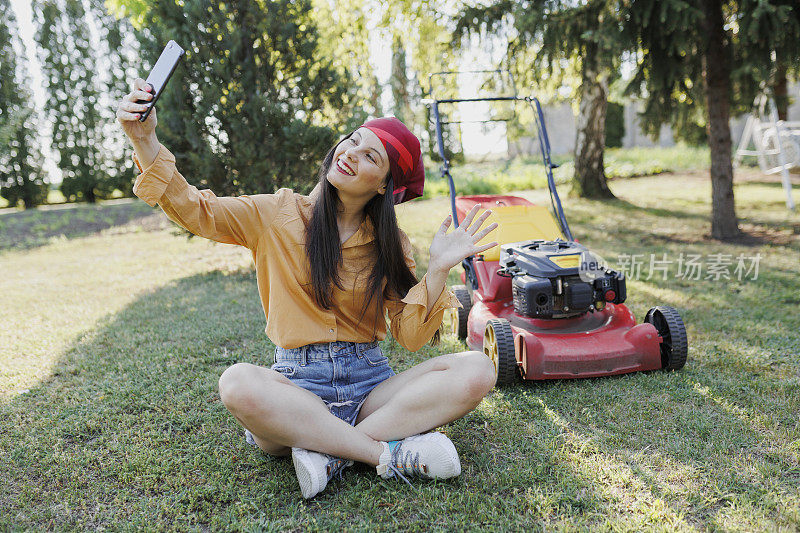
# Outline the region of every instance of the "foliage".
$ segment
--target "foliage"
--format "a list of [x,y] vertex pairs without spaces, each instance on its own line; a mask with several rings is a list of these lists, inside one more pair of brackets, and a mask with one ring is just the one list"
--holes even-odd
[[341,77],[353,85],[351,89],[352,95],[339,111],[341,117],[348,120],[346,129],[351,130],[360,125],[368,116],[376,117],[383,116],[381,98],[382,88],[371,60],[370,39],[375,24],[371,22],[373,7],[369,3],[353,0],[314,0],[314,8],[312,14],[319,32],[320,48],[331,61],[331,65]]
[[[453,6],[430,0],[390,0],[386,2],[372,2],[379,19],[380,39],[392,44],[393,56],[392,71],[389,82],[392,92],[394,108],[407,115],[404,121],[420,140],[424,151],[435,159],[439,159],[432,110],[424,100],[431,97],[433,89],[438,98],[456,96],[457,88],[455,84],[443,86],[429,80],[431,73],[456,70],[461,56],[460,52],[450,46],[452,31],[449,11]],[[456,158],[462,158],[461,133],[458,123],[445,127],[443,133],[446,153]],[[455,112],[442,106],[439,111],[445,116],[452,116]]]
[[[108,11],[103,0],[89,0],[92,15],[97,24],[97,29],[103,50],[102,56],[108,70],[108,77],[102,77],[102,87],[101,104],[103,117],[108,117],[108,121],[103,124],[104,155],[97,164],[109,178],[110,185],[124,196],[133,196],[132,189],[135,177],[138,172],[133,163],[129,150],[129,142],[114,118],[119,100],[130,91],[130,75],[140,63],[137,44],[131,24],[125,20],[119,20]],[[113,192],[111,197],[117,196]]]
[[351,82],[358,87],[358,106],[372,117],[384,116],[384,107],[381,101],[384,88],[377,77],[376,58],[371,55],[371,48],[391,49],[391,68],[387,82],[392,98],[386,113],[400,118],[426,144],[429,139],[430,122],[421,101],[425,94],[428,74],[448,68],[454,56],[448,46],[447,32],[439,6],[427,0],[412,2],[405,0],[392,0],[388,2],[347,0],[316,0],[315,9],[325,47],[341,66],[355,73]]
[[507,62],[512,70],[526,69],[536,79],[538,72],[545,72],[549,78],[566,70],[564,63],[572,62],[580,76],[580,94],[577,127],[576,162],[573,190],[580,195],[590,197],[608,197],[612,195],[606,184],[603,155],[608,86],[616,75],[621,57],[628,45],[620,30],[619,18],[623,15],[614,0],[591,0],[577,3],[565,1],[533,0],[522,2],[498,0],[492,3],[466,6],[457,17],[455,35],[462,37],[468,34],[495,32],[509,35]]
[[[118,80],[120,76],[119,39],[117,27],[108,27],[99,0],[93,0],[85,4],[80,0],[35,0],[32,7],[39,57],[48,92],[45,102],[45,111],[52,125],[51,145],[59,157],[58,165],[62,173],[61,191],[68,199],[93,202],[98,198],[108,197],[118,188],[129,193],[132,184],[133,173],[123,168],[123,157],[120,150],[121,131],[112,129],[115,117],[114,96],[121,96]],[[91,27],[98,28],[98,36],[92,36]]]
[[349,74],[324,49],[311,0],[262,2],[255,0],[227,3],[210,3],[205,0],[188,0],[177,3],[160,1],[145,7],[134,1],[114,0],[108,3],[117,16],[133,16],[144,65],[137,76],[147,78],[147,65],[153,65],[167,41],[172,38],[187,51],[157,104],[159,119],[157,132],[162,143],[175,154],[178,167],[192,183],[223,195],[268,192],[280,187],[291,187],[305,192],[313,186],[322,156],[342,133],[352,127],[361,117],[351,115],[357,88],[349,83]]
[[[701,22],[704,17],[700,0],[633,0],[624,4],[630,14],[624,26],[624,32],[639,48],[634,75],[625,94],[645,94],[645,108],[641,116],[642,129],[655,138],[664,123],[670,124],[675,132],[692,132],[684,140],[703,139],[697,128],[707,128],[706,90],[703,80],[703,45],[705,38]],[[730,0],[722,3],[726,25],[726,43],[731,66],[729,99],[733,115],[749,112],[762,83],[767,83],[778,66],[773,55],[777,50],[786,61],[800,60],[800,44],[796,37],[800,32],[800,12],[791,8],[795,3],[788,0]]]
[[30,80],[24,54],[18,56],[13,44],[16,39],[21,51],[25,49],[16,37],[19,33],[13,10],[8,0],[0,0],[0,194],[11,206],[15,206],[21,201],[27,209],[45,202],[48,188],[43,171],[43,159],[37,137],[39,118],[32,104],[32,96],[29,90]]
[[391,74],[390,81],[394,105],[393,115],[406,124],[410,123],[411,115],[411,109],[409,93],[409,84],[406,55],[402,40],[399,35],[395,35],[392,41]]

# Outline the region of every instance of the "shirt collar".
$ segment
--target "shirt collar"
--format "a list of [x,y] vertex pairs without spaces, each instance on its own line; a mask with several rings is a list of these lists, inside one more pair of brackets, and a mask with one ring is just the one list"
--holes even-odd
[[[369,243],[375,239],[374,232],[374,226],[369,216],[366,216],[364,220],[354,234],[346,241],[342,244],[342,248],[348,248]],[[309,212],[313,209],[313,200],[307,196],[301,196]]]
[[357,230],[342,246],[344,248],[352,247],[369,243],[369,242],[374,240],[374,226],[369,216],[366,216],[364,220]]

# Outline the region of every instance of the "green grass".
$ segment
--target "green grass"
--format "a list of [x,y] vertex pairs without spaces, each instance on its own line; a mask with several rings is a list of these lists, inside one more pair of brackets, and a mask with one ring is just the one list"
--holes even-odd
[[[800,216],[785,211],[780,184],[748,180],[736,186],[737,209],[744,228],[755,237],[748,242],[728,245],[707,239],[710,187],[707,177],[665,175],[610,183],[619,200],[607,202],[567,199],[565,206],[575,237],[613,263],[619,254],[762,254],[758,280],[729,281],[667,279],[630,281],[628,304],[639,321],[649,307],[663,303],[678,307],[687,325],[690,347],[688,363],[682,371],[640,373],[610,378],[523,384],[494,390],[474,412],[442,428],[459,449],[463,475],[444,482],[414,481],[414,491],[403,483],[379,479],[367,466],[356,466],[312,501],[302,500],[289,458],[271,458],[246,445],[240,428],[218,400],[217,381],[224,368],[240,360],[268,366],[273,347],[263,333],[264,321],[248,250],[175,235],[170,227],[129,224],[31,247],[0,250],[2,304],[0,315],[0,529],[326,530],[657,530],[794,531],[800,528],[800,361],[800,324],[797,267],[800,262]],[[445,197],[400,205],[398,218],[416,246],[419,273],[425,272],[429,239],[449,210]],[[382,344],[397,372],[436,354],[465,349],[454,337],[446,336],[441,346],[410,354],[388,339]],[[519,192],[533,201],[546,201],[545,190]]]
[[[541,156],[526,156],[499,163],[495,161],[471,162],[461,165],[453,165],[451,172],[459,194],[488,194],[547,187],[547,183]],[[708,148],[682,145],[666,148],[606,149],[604,156],[606,174],[609,179],[629,178],[669,172],[680,172],[707,168],[710,163]],[[447,180],[442,179],[439,165],[429,161],[426,167],[427,180],[423,197],[430,198],[448,194]],[[552,161],[560,166],[553,171],[556,183],[566,184],[574,175],[574,160],[569,156],[555,156]]]
[[152,211],[145,203],[135,199],[120,199],[89,204],[69,204],[45,206],[34,209],[23,210],[9,209],[0,211],[0,250],[15,248],[26,249],[61,240],[70,239],[129,224],[134,224],[134,228],[149,227],[141,220],[152,215]]

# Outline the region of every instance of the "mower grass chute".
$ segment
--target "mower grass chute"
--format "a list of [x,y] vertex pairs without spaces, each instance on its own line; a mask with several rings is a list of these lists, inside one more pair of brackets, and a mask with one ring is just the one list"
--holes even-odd
[[[464,308],[451,310],[446,318],[448,328],[474,350],[482,351],[494,362],[498,386],[521,380],[532,380],[595,377],[658,369],[679,369],[685,365],[688,349],[685,327],[677,310],[668,306],[657,306],[648,311],[642,323],[637,324],[633,315],[624,303],[627,296],[625,274],[612,270],[589,250],[573,239],[554,183],[549,141],[540,104],[535,97],[520,97],[515,95],[465,99],[451,98],[429,100],[435,121],[438,150],[443,162],[441,175],[448,180],[453,220],[456,227],[474,205],[479,204],[478,216],[487,209],[493,210],[483,225],[498,222],[498,228],[481,242],[498,241],[499,245],[463,261],[462,284],[451,288]],[[443,141],[440,105],[482,101],[504,101],[528,103],[532,108],[550,193],[552,212],[523,198],[507,195],[457,196]],[[431,95],[433,76],[459,74],[445,71],[431,76]]]

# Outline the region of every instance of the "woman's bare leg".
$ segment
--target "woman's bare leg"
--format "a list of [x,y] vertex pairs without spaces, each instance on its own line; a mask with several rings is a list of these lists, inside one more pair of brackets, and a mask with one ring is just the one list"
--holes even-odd
[[475,408],[494,386],[496,379],[491,361],[482,352],[464,352],[432,358],[386,380],[370,392],[362,407],[354,427],[332,414],[318,396],[296,385],[281,374],[270,369],[244,363],[236,364],[225,371],[220,379],[220,394],[223,402],[239,422],[252,433],[261,449],[274,455],[286,455],[295,446],[365,463],[376,466],[383,448],[379,441],[396,440],[434,428],[460,418]]
[[239,363],[227,369],[222,375],[219,382],[220,397],[225,405],[238,421],[254,435],[256,442],[262,450],[275,455],[287,455],[293,446],[321,452],[347,459],[351,459],[376,466],[383,449],[382,444],[332,414],[322,400],[317,395],[298,386],[281,374],[273,370],[245,363]]
[[396,440],[429,430],[460,418],[474,409],[495,385],[496,379],[493,363],[484,353],[472,351],[444,355],[432,358],[386,380],[373,389],[362,406],[355,427],[373,439],[385,441]]

